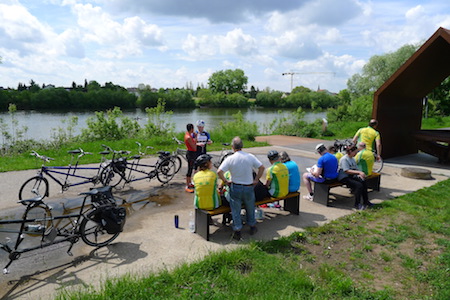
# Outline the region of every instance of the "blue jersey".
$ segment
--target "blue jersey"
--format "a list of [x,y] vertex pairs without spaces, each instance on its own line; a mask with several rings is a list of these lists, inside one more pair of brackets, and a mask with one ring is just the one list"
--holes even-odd
[[317,165],[320,168],[322,168],[322,175],[326,180],[330,180],[335,179],[338,177],[338,170],[339,166],[338,159],[333,155],[327,152],[324,155],[319,158]]
[[298,166],[294,161],[288,161],[284,163],[288,169],[289,175],[289,192],[296,192],[299,190],[300,186],[300,174]]

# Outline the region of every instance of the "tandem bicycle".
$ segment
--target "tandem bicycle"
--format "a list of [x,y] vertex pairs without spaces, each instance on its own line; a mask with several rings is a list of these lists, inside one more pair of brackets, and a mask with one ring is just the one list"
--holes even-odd
[[[0,220],[0,232],[5,232],[15,234],[16,238],[9,238],[10,242],[0,243],[0,248],[8,253],[9,261],[3,269],[4,274],[9,273],[9,266],[16,260],[20,258],[21,254],[53,245],[64,242],[70,242],[67,254],[72,257],[71,250],[74,244],[78,242],[80,238],[88,245],[95,247],[102,247],[111,243],[121,232],[125,223],[126,217],[126,212],[125,208],[117,206],[114,198],[111,192],[111,187],[107,186],[98,188],[79,194],[84,196],[78,212],[65,215],[57,216],[52,216],[52,207],[43,202],[41,197],[21,200],[18,201],[26,207],[21,219],[9,220]],[[90,204],[88,203],[87,199],[90,199]]]
[[155,164],[147,164],[141,162],[142,155],[123,156],[130,154],[129,151],[116,151],[112,149],[107,145],[103,145],[105,148],[114,153],[112,159],[106,167],[101,172],[100,177],[101,182],[117,189],[121,188],[126,184],[136,181],[145,179],[150,180],[156,177],[163,184],[167,183],[175,176],[175,164],[170,158],[170,152],[164,151],[158,151],[158,158]]
[[[37,175],[30,178],[24,182],[19,191],[19,200],[39,197],[43,198],[49,196],[49,182],[46,176],[50,177],[54,181],[61,186],[61,193],[67,190],[71,187],[90,183],[95,185],[101,182],[100,174],[104,163],[102,163],[97,167],[79,166],[79,159],[85,155],[91,155],[92,153],[83,151],[81,148],[67,152],[72,155],[71,162],[68,166],[46,166],[45,164],[55,159],[40,154],[35,151],[31,151],[31,155],[43,161],[41,168],[38,171]],[[80,170],[94,172],[95,176],[80,175],[78,171],[82,171]],[[74,165],[72,165],[75,155],[78,156]],[[110,152],[101,152],[102,155],[106,155]],[[64,178],[57,178],[60,174]],[[75,182],[71,182],[71,180],[76,180]]]

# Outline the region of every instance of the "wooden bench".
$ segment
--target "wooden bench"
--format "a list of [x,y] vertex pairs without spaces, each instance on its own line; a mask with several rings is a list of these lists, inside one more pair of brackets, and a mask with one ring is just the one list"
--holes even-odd
[[[195,209],[195,232],[204,238],[208,241],[209,239],[210,229],[209,231],[210,221],[212,216],[220,215],[231,212],[230,207],[226,206],[221,206],[213,210],[209,210]],[[290,193],[284,197],[276,198],[268,197],[256,202],[255,205],[256,206],[273,202],[278,201],[284,201],[284,210],[294,214],[299,215],[300,199],[300,192],[293,192],[295,193]]]
[[[313,202],[314,202],[328,206],[329,200],[330,190],[331,188],[344,186],[346,185],[342,183],[337,181],[330,183],[314,183],[314,195]],[[368,189],[373,190],[380,191],[380,185],[381,173],[373,173],[365,179],[366,181]]]

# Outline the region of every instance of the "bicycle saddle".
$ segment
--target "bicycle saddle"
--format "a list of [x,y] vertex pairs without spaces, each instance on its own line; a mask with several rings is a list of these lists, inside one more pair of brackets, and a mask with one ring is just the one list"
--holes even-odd
[[163,156],[167,156],[171,155],[171,153],[167,151],[158,151],[158,155],[159,154]]
[[110,192],[111,188],[110,186],[103,186],[105,187],[94,188],[86,192],[83,192],[78,195],[95,195],[101,193],[105,193]]
[[41,196],[39,196],[34,198],[28,199],[19,200],[18,203],[20,203],[24,205],[28,205],[33,203],[37,204],[36,203],[42,202],[43,197]]

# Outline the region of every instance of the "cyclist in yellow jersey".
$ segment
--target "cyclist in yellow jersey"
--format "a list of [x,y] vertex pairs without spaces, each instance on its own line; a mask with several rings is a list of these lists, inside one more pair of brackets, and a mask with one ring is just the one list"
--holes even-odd
[[366,149],[366,145],[364,142],[360,142],[359,144],[358,142],[358,152],[355,157],[354,157],[359,169],[365,173],[368,176],[372,174],[373,167],[375,158],[372,152]]
[[212,167],[211,156],[207,154],[201,154],[196,160],[196,166],[201,170],[194,175],[193,180],[195,188],[194,205],[195,207],[200,209],[211,210],[216,208],[220,206],[221,204],[217,189],[217,174],[209,169]]
[[369,126],[362,128],[358,130],[353,138],[353,144],[356,144],[358,142],[364,142],[366,145],[366,149],[369,151],[373,151],[374,147],[376,150],[377,156],[377,160],[380,160],[381,156],[381,152],[382,148],[380,135],[378,131],[376,131],[376,128],[378,124],[378,120],[373,119],[369,121]]
[[268,158],[272,166],[268,168],[266,176],[267,181],[265,186],[268,188],[269,192],[272,197],[283,197],[287,195],[289,191],[289,172],[286,166],[281,162],[279,154],[276,150],[272,150],[268,152]]

